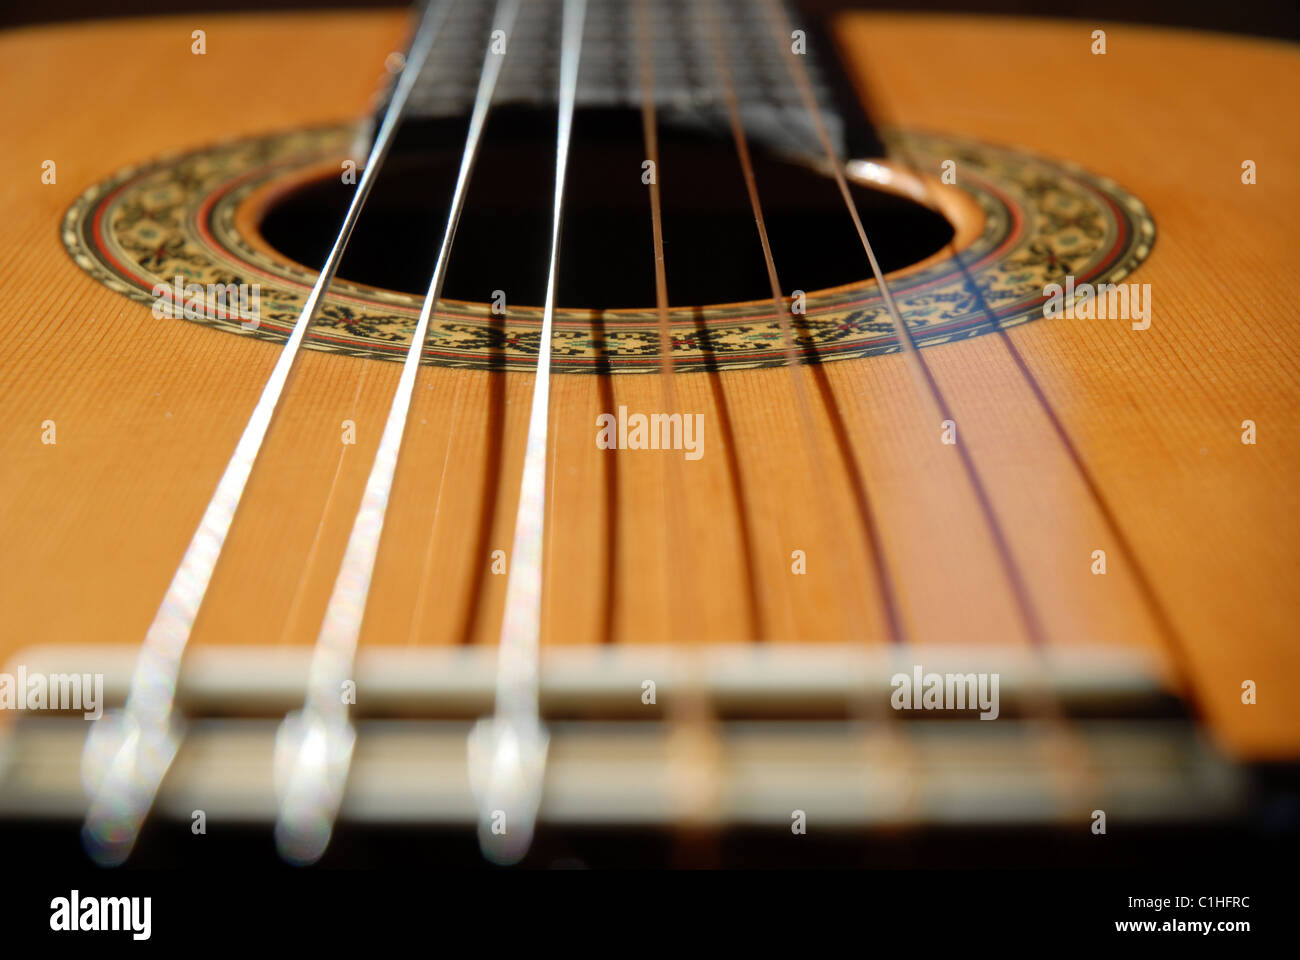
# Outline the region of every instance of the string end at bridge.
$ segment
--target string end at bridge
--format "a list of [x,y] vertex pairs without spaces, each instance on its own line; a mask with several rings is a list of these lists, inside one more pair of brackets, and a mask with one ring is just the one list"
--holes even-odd
[[478,721],[468,737],[468,770],[471,788],[478,810],[478,837],[483,856],[495,863],[509,865],[519,862],[526,854],[531,845],[542,794],[550,735],[539,722],[489,717]]
[[327,716],[309,708],[288,714],[278,730],[275,743],[274,770],[278,809],[275,837],[278,852],[285,861],[297,865],[309,865],[318,861],[327,849],[342,800],[356,738],[354,727],[345,716]]
[[142,720],[129,708],[108,713],[93,725],[83,748],[82,761],[83,784],[90,801],[81,837],[87,853],[100,866],[119,866],[130,856],[144,821],[181,743],[180,729],[170,714],[159,720]]

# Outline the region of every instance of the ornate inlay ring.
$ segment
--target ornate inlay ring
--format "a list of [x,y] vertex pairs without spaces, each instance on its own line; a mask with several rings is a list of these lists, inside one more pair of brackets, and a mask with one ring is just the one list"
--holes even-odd
[[[156,305],[155,285],[172,286],[179,275],[188,284],[258,284],[261,308],[256,326],[216,311],[164,311],[158,322],[171,323],[179,316],[240,335],[284,341],[316,274],[269,249],[239,212],[250,198],[283,178],[347,158],[357,130],[349,125],[269,135],[200,149],[120,172],[84,192],[69,208],[61,228],[65,246],[80,266],[103,283],[139,302]],[[890,288],[917,344],[928,347],[992,331],[990,313],[1003,328],[1043,317],[1044,287],[1072,275],[1077,283],[1117,282],[1150,254],[1155,226],[1142,203],[1113,182],[1069,164],[965,139],[895,130],[889,136],[920,168],[938,171],[945,160],[955,160],[959,183],[938,189],[962,191],[983,213],[982,227],[956,257],[937,257],[891,278]],[[674,366],[681,371],[776,366],[787,358],[772,301],[672,308]],[[425,363],[484,369],[534,369],[538,352],[542,310],[512,305],[504,318],[493,316],[489,304],[445,300],[436,314],[424,351]],[[311,349],[400,361],[419,315],[421,297],[336,280],[304,345]],[[658,367],[658,319],[654,309],[587,310],[557,310],[553,344],[555,372],[654,372]],[[876,285],[868,281],[809,293],[796,325],[802,347],[823,362],[895,352],[900,346]]]

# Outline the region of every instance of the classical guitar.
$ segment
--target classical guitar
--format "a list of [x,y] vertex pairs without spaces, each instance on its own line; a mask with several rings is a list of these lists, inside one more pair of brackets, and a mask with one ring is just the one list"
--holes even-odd
[[3,129],[0,381],[0,828],[8,839],[78,845],[95,864],[202,862],[212,834],[241,835],[250,856],[296,864],[373,863],[415,847],[444,862],[724,865],[950,863],[974,849],[981,863],[1122,863],[1232,855],[1267,829],[1294,832],[1300,551],[1300,341],[1295,318],[1298,130],[1286,118],[1300,74],[1296,47],[1277,41],[1114,23],[844,12],[828,19],[781,0],[435,0],[412,11],[176,16],[26,28],[0,33]]

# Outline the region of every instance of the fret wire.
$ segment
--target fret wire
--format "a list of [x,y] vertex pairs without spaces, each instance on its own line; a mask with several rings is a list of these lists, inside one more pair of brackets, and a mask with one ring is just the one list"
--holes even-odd
[[[276,836],[282,855],[295,862],[314,862],[324,851],[343,788],[354,738],[341,688],[351,676],[385,519],[428,329],[443,289],[452,248],[493,95],[506,55],[493,52],[491,35],[485,47],[481,74],[448,217],[431,281],[406,355],[381,438],[328,604],[311,662],[306,700],[302,711],[287,718],[283,729],[284,755],[276,758],[284,781]],[[521,0],[499,0],[491,29],[509,37]]]
[[[479,839],[485,856],[501,863],[515,862],[525,854],[531,842],[540,795],[548,738],[539,716],[539,648],[543,579],[547,457],[551,357],[563,203],[587,0],[564,0],[563,8],[555,179],[549,267],[538,358],[525,450],[499,646],[494,715],[478,722],[469,740],[470,776],[480,808]],[[499,812],[507,818],[506,834],[495,834],[493,821]]]
[[92,729],[82,762],[88,787],[96,782],[82,833],[90,856],[103,864],[119,864],[129,855],[139,829],[176,750],[174,700],[183,655],[253,467],[276,412],[301,345],[320,308],[324,293],[335,275],[358,218],[387,155],[419,74],[452,2],[443,0],[427,6],[408,50],[406,62],[378,130],[337,237],[293,327],[145,637],[124,711],[103,728]]

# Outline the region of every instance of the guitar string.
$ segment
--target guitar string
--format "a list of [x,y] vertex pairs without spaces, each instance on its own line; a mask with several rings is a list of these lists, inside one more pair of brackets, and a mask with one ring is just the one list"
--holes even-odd
[[286,721],[290,730],[300,723],[301,748],[291,762],[275,833],[283,854],[297,862],[312,862],[325,851],[347,767],[344,757],[335,765],[319,762],[320,742],[351,743],[347,706],[341,689],[354,672],[356,651],[426,338],[444,285],[452,249],[494,93],[506,56],[494,49],[498,32],[509,37],[521,0],[498,0],[491,33],[484,49],[484,59],[445,229],[426,297],[408,348],[397,386],[313,652],[305,702],[300,714]]
[[[789,24],[773,0],[762,0],[769,11],[769,21],[775,28],[776,40],[783,52],[801,98],[811,120],[834,180],[853,223],[897,335],[902,353],[917,380],[923,384],[942,420],[955,422],[949,403],[928,365],[921,357],[911,333],[901,315],[881,269],[850,192],[842,165],[838,160],[804,66],[788,44]],[[1038,613],[1019,565],[1015,558],[979,471],[965,445],[958,443],[955,447],[994,544],[1027,635],[1034,646],[1043,647],[1046,643],[1046,636]]]
[[[649,185],[656,310],[659,340],[660,379],[665,411],[671,415],[676,409],[674,343],[667,290],[661,198],[657,108],[655,102],[655,78],[649,6],[652,0],[636,0],[635,6],[641,91],[641,112],[643,141],[652,172]],[[671,545],[680,539],[683,486],[680,465],[676,458],[669,457],[666,473],[667,484],[666,507],[667,527],[666,572],[665,583],[673,594],[683,594],[694,579],[683,571],[683,564],[690,561],[684,552],[678,565],[672,562],[676,552]]]
[[[470,741],[471,779],[478,782],[480,848],[488,858],[500,863],[516,862],[531,844],[548,740],[539,713],[539,663],[543,584],[544,540],[546,524],[550,377],[563,207],[587,0],[564,0],[562,13],[555,181],[546,294],[507,582],[500,639],[493,715],[476,726]],[[510,826],[504,835],[494,829],[494,812],[503,811]]]
[[[787,363],[795,386],[809,459],[825,462],[823,449],[812,440],[812,419],[801,378],[802,366],[782,292],[762,212],[757,182],[740,113],[737,93],[725,43],[720,35],[717,2],[710,0],[712,47],[719,69],[732,135],[760,241],[777,316],[781,324]],[[863,749],[896,774],[895,791],[900,819],[905,823],[915,818],[920,805],[917,790],[920,779],[912,752],[896,715],[881,698],[870,696],[866,685],[847,705],[851,719],[862,725]],[[872,502],[864,484],[858,489],[859,505],[865,529],[866,545],[875,576],[889,646],[896,649],[908,642],[898,592],[888,566],[886,553],[876,527]],[[820,381],[825,389],[820,393],[828,414],[834,416],[835,398],[826,381]],[[814,373],[818,372],[816,346],[807,347]],[[837,538],[828,541],[838,550],[843,549],[843,543]],[[817,496],[822,504],[829,501],[823,488]],[[824,524],[830,519],[826,509],[819,514]],[[859,639],[850,632],[849,642]]]
[[[686,642],[676,643],[677,625],[699,611],[695,572],[697,566],[691,551],[682,549],[686,501],[682,462],[670,455],[665,465],[665,495],[664,582],[669,600],[666,613],[670,644],[676,648],[684,666],[675,675],[680,685],[665,705],[665,717],[669,725],[669,748],[679,760],[676,766],[681,772],[677,792],[685,830],[679,836],[678,856],[689,855],[689,865],[713,864],[717,843],[708,829],[720,790],[716,775],[721,746],[706,691],[698,652]],[[653,174],[648,183],[659,354],[664,410],[670,415],[677,411],[675,380],[674,340],[667,289],[660,179],[662,171],[659,145],[650,0],[635,0],[643,143]]]
[[[767,244],[761,221],[761,213],[758,208],[756,193],[751,193],[751,199],[754,203],[756,215],[759,221],[760,232],[763,236],[764,251],[770,278],[773,283],[773,291],[779,311],[782,313],[783,333],[786,339],[787,354],[797,358],[797,353],[792,335],[789,328],[788,320],[783,314],[783,306],[780,296],[779,286],[776,285],[775,268],[773,264],[770,249]],[[660,221],[657,200],[657,191],[652,191],[655,196],[655,215],[656,249],[656,268],[657,274],[656,278],[657,288],[662,286],[664,282],[662,270],[663,266],[662,243],[662,229]],[[672,397],[670,380],[672,363],[671,352],[671,334],[667,339],[661,341],[661,351],[666,350],[666,362],[669,378],[669,382],[665,387],[667,396]],[[663,325],[667,316],[666,301],[660,300],[660,311],[661,335],[664,329]],[[751,164],[745,164],[747,176],[752,191],[752,168]],[[807,400],[800,389],[800,399],[803,403],[805,414],[807,414]],[[395,465],[396,451],[400,446],[400,432],[397,443],[392,450]],[[356,610],[357,628],[359,629],[362,610]],[[359,516],[358,522],[354,529],[354,536],[361,525]],[[364,606],[365,590],[361,595],[361,606]],[[382,526],[383,515],[381,510],[379,517],[379,525]],[[376,543],[378,539],[378,529],[375,529],[374,536]],[[742,151],[742,155],[748,160],[747,151]],[[418,357],[418,349],[411,352]],[[381,442],[381,449],[387,445]],[[391,483],[391,469],[388,479]],[[373,555],[370,562],[373,569]],[[552,265],[554,269],[554,249]],[[733,124],[737,118],[733,115]],[[375,474],[372,470],[372,479]],[[517,6],[518,0],[514,0]],[[859,231],[862,228],[859,223]],[[548,292],[548,304],[549,302],[549,290]],[[868,248],[869,256],[871,250]],[[409,394],[407,400],[409,405]],[[390,412],[390,423],[392,417]],[[865,233],[862,238],[865,240]],[[403,416],[403,423],[406,421]],[[340,581],[343,575],[340,574]],[[738,134],[743,137],[743,133]],[[427,319],[422,316],[422,320]],[[387,440],[387,430],[385,436]],[[368,483],[368,493],[370,487]]]
[[[943,393],[907,329],[882,273],[847,185],[844,168],[836,153],[823,120],[805,68],[785,39],[790,36],[790,25],[773,0],[764,0],[774,32],[774,40],[782,50],[842,198],[851,217],[904,350],[920,373],[944,419],[952,418]],[[1095,756],[1065,715],[1059,696],[1045,677],[1041,688],[1031,684],[1024,694],[1028,715],[1042,718],[1046,727],[1036,741],[1049,760],[1063,758],[1063,780],[1058,785],[1061,796],[1096,788]],[[963,444],[956,445],[969,480],[981,504],[987,525],[994,537],[1038,662],[1044,665],[1048,643],[1038,614],[973,460]]]
[[[662,220],[659,192],[660,165],[657,144],[656,121],[653,93],[653,63],[648,51],[648,32],[645,25],[645,1],[638,0],[637,15],[641,38],[639,45],[641,69],[643,134],[654,174],[650,182],[652,232],[656,282],[656,303],[660,332],[659,350],[666,397],[673,396],[672,338],[668,309],[662,240]],[[681,729],[678,743],[684,742],[686,760],[708,758],[710,749],[716,754],[717,744],[708,721],[707,709],[699,692],[688,680],[684,696],[672,700],[679,707],[672,718]],[[714,799],[708,778],[703,778],[703,783],[687,783],[686,809],[688,818],[699,811],[708,809],[707,804]],[[676,499],[670,492],[680,485],[676,471],[670,465],[669,472],[670,493],[667,515],[671,542]],[[767,240],[762,231],[761,208],[752,192],[761,240]],[[667,580],[672,583],[672,548],[664,554],[670,568]],[[793,354],[793,340],[787,328],[786,343]],[[770,276],[776,273],[769,254],[767,258]],[[673,400],[667,400],[667,410],[676,409]],[[785,310],[776,292],[778,310]],[[734,86],[731,90],[730,103],[735,104]],[[681,708],[682,701],[689,701],[688,708]],[[739,149],[745,157],[743,141]],[[689,765],[693,772],[699,763]]]
[[418,74],[446,18],[453,0],[440,0],[426,6],[407,53],[406,60],[380,124],[340,230],[269,377],[143,641],[124,710],[117,719],[120,735],[92,728],[83,762],[84,779],[93,792],[83,829],[83,839],[92,858],[107,865],[125,860],[176,750],[174,704],[182,660],[198,614],[251,473],[279,405],[303,341],[318,312],[403,117]]
[[[996,335],[1026,383],[1094,503],[1150,611],[1169,658],[1175,681],[1182,691],[1194,718],[1204,718],[1205,710],[1194,682],[1189,656],[1167,609],[1154,587],[1154,583],[1120,523],[1114,510],[1055,408],[1051,404],[1043,387],[1009,333],[1000,322],[971,273],[963,254],[957,250],[954,239],[946,245],[950,256],[962,274],[964,283],[985,320],[984,324]],[[903,141],[895,141],[889,148],[902,162],[903,167],[915,176],[936,209],[937,203],[932,183],[923,175],[913,154]],[[879,115],[879,106],[872,106],[872,115]]]
[[[831,546],[833,554],[848,554],[839,532],[840,525],[832,523],[828,505],[832,501],[825,479],[830,473],[826,466],[825,452],[818,438],[806,390],[799,350],[776,269],[764,218],[751,156],[742,119],[728,52],[722,35],[720,11],[716,0],[708,0],[710,45],[719,72],[732,137],[757,230],[776,315],[780,326],[787,368],[790,374],[807,461],[812,467],[818,518],[823,541]],[[869,541],[867,545],[890,641],[895,644],[903,642],[905,633],[902,619],[898,614],[897,591],[881,553]],[[859,594],[854,591],[857,617],[841,618],[841,630],[848,635],[853,633],[850,625],[854,619],[864,623],[868,616]]]
[[[952,258],[963,275],[963,281],[986,320],[986,324],[1006,349],[1022,379],[1026,382],[1092,499],[1133,574],[1140,593],[1144,596],[1156,622],[1157,630],[1165,644],[1177,682],[1185,693],[1189,707],[1194,716],[1203,716],[1204,712],[1194,684],[1187,654],[1169,615],[1109,502],[1104,496],[1096,479],[1021,352],[997,318],[971,274],[963,256],[957,251],[954,240],[947,245]],[[890,148],[903,159],[903,167],[913,174],[922,185],[933,207],[938,208],[931,184],[923,174],[905,143],[895,140]],[[796,58],[791,53],[787,58],[806,105],[809,103],[807,78]],[[842,171],[831,152],[827,156],[834,170],[840,189],[861,232],[860,222],[846,188]],[[789,23],[777,26],[777,40],[784,49]],[[869,92],[862,95],[871,107],[872,116],[882,115],[878,104],[871,104]],[[820,121],[816,111],[811,109],[820,128]],[[763,0],[771,10],[773,0]],[[830,141],[823,137],[823,148]]]

